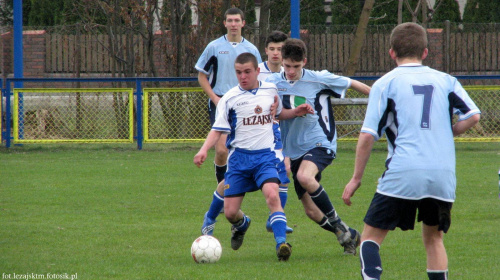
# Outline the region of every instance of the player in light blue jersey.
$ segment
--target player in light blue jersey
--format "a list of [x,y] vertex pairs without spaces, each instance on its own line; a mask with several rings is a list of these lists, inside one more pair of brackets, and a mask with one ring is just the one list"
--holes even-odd
[[[242,37],[242,29],[245,25],[244,14],[239,8],[230,8],[225,12],[224,19],[224,24],[228,33],[209,43],[196,63],[195,67],[198,72],[198,81],[200,85],[209,98],[208,109],[210,120],[210,124],[213,125],[215,118],[216,106],[220,99],[225,93],[238,84],[238,81],[234,71],[234,61],[238,55],[245,52],[249,52],[255,55],[259,63],[262,61],[258,49],[250,42]],[[214,161],[216,177],[218,182],[222,181],[226,170],[227,152],[225,145],[226,138],[223,135],[215,147],[215,156]]]
[[277,85],[277,87],[285,109],[292,109],[301,104],[310,104],[315,109],[315,113],[304,117],[280,121],[284,150],[284,154],[291,158],[291,170],[296,192],[308,217],[320,225],[323,229],[333,232],[344,249],[344,253],[354,255],[359,244],[359,232],[349,227],[341,220],[320,181],[322,171],[331,164],[336,155],[336,130],[331,102],[331,98],[343,98],[348,88],[352,88],[368,95],[370,87],[360,82],[324,71],[319,72],[308,70],[303,68],[307,61],[306,54],[306,47],[303,41],[296,39],[288,39],[282,47],[282,55],[284,72],[270,76],[267,80]]
[[[270,220],[276,243],[276,253],[279,261],[287,261],[291,254],[291,245],[286,242],[286,217],[280,203],[278,185],[280,181],[278,175],[277,165],[281,159],[274,149],[275,145],[273,126],[273,115],[271,111],[271,106],[277,98],[277,90],[275,84],[257,81],[259,70],[257,60],[251,53],[243,53],[237,57],[234,65],[239,84],[228,92],[222,97],[218,106],[216,120],[205,142],[192,161],[199,167],[206,159],[208,150],[213,147],[223,133],[227,135],[227,147],[229,151],[228,164],[228,169],[225,175],[224,202],[224,212],[227,219],[232,225],[231,247],[236,251],[242,245],[244,236],[250,224],[250,218],[240,210],[245,193],[261,190],[265,197],[270,213]],[[312,112],[312,107],[305,105],[292,110],[282,111],[281,102],[276,110],[277,114],[283,114],[285,118],[299,116]]]
[[[413,230],[416,216],[418,221],[422,221],[422,236],[427,255],[427,277],[432,280],[448,280],[448,260],[443,240],[443,234],[447,232],[450,226],[452,205],[455,199],[456,178],[455,173],[455,151],[453,137],[459,135],[478,123],[481,113],[461,85],[454,77],[421,64],[428,54],[426,29],[415,23],[404,23],[399,25],[392,31],[390,40],[391,46],[389,53],[398,66],[378,80],[372,88],[365,118],[357,145],[355,167],[353,177],[345,187],[342,198],[347,205],[351,205],[351,198],[359,187],[374,142],[386,134],[389,153],[385,163],[386,169],[379,181],[376,192],[364,220],[365,224],[361,239],[360,257],[361,261],[361,272],[363,279],[380,279],[382,272],[382,265],[379,252],[380,247],[388,232],[398,227],[404,230]],[[458,121],[453,124],[452,113],[458,114]]]

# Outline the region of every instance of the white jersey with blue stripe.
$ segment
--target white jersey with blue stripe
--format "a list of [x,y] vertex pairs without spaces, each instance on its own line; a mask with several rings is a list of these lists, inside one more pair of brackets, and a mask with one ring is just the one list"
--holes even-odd
[[[257,66],[260,68],[260,72],[258,76],[258,80],[261,81],[266,81],[266,79],[270,76],[275,73],[280,73],[278,72],[272,72],[269,67],[268,65],[268,61],[265,61],[261,63]],[[281,65],[280,72],[283,72],[283,68]]]
[[387,169],[379,180],[377,192],[389,196],[408,199],[419,199],[428,197],[450,202],[454,202],[456,185],[455,168],[455,151],[452,128],[452,114],[456,113],[461,121],[481,112],[480,111],[457,80],[450,75],[419,64],[405,64],[394,69],[375,82],[370,92],[369,101],[365,118],[361,131],[373,135],[377,140],[385,133],[388,144],[388,157],[386,163]]
[[336,140],[337,138],[335,124],[331,102],[331,97],[338,98],[344,98],[346,91],[351,86],[351,81],[348,77],[338,76],[327,71],[314,71],[303,69],[302,77],[296,81],[287,81],[284,72],[270,76],[267,81],[276,84],[278,91],[283,103],[283,108],[290,109],[305,103],[309,104],[315,109],[315,113],[287,120],[280,120],[281,133],[284,149],[284,154],[288,156],[292,159],[297,159],[312,149],[318,147],[323,147],[333,150],[336,154]]
[[[233,149],[237,148],[247,150],[256,150],[269,149],[274,152],[275,142],[275,137],[273,127],[273,118],[270,109],[275,97],[278,93],[275,85],[271,83],[259,82],[259,88],[248,91],[243,89],[238,85],[226,93],[221,99],[218,104],[216,113],[216,120],[211,130],[217,130],[228,134],[226,145],[229,149]],[[277,109],[277,114],[281,113],[282,107],[281,102]]]
[[255,55],[259,64],[262,60],[259,51],[254,45],[247,40],[243,38],[240,43],[233,43],[228,41],[225,35],[209,43],[195,65],[196,70],[207,75],[211,86],[215,94],[222,96],[232,88],[239,84],[235,72],[234,63],[237,56],[242,53],[248,52]]

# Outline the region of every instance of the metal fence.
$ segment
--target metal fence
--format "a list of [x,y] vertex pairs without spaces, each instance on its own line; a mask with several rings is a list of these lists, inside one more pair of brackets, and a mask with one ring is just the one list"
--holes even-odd
[[[145,87],[148,81],[172,81],[174,78],[151,78],[147,79],[131,78],[109,79],[80,79],[81,83],[118,81],[127,82],[135,81],[135,89],[129,88],[40,88],[40,83],[46,83],[55,79],[17,79],[7,80],[8,85],[13,80],[38,81],[38,88],[15,88],[11,94],[8,87],[4,90],[6,99],[6,121],[3,139],[8,147],[12,144],[80,142],[92,143],[107,142],[132,142],[136,140],[139,150],[144,143],[203,142],[210,129],[207,111],[208,96],[199,88],[183,87],[176,88],[160,87]],[[483,113],[479,124],[457,139],[457,141],[500,141],[500,86],[465,86],[468,92]],[[342,141],[353,141],[357,140],[366,109],[367,99],[360,93],[348,92],[349,99],[333,101],[335,121],[337,125],[338,138]],[[73,79],[59,79],[59,82],[74,82]]]

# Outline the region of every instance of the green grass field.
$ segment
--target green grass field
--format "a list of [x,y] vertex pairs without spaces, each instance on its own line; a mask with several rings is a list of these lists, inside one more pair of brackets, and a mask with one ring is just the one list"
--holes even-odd
[[[344,256],[334,236],[307,219],[292,187],[286,209],[288,224],[296,230],[287,240],[293,245],[293,253],[288,263],[279,263],[275,255],[273,235],[264,230],[268,213],[262,194],[258,192],[247,195],[242,208],[252,219],[252,224],[239,251],[230,250],[230,225],[223,216],[219,217],[214,234],[220,240],[223,247],[222,259],[217,263],[209,265],[195,264],[190,255],[191,242],[199,235],[203,216],[210,202],[216,184],[210,159],[200,170],[191,161],[200,145],[147,145],[139,152],[134,145],[95,145],[28,145],[7,149],[0,146],[0,272],[3,280],[14,277],[55,276],[85,279],[360,279],[359,257]],[[497,173],[500,166],[500,143],[457,143],[457,170],[458,182],[457,199],[452,212],[452,226],[445,239],[449,260],[450,279],[493,279],[500,274],[500,204]],[[383,171],[383,163],[386,157],[385,143],[377,143],[369,163],[362,187],[353,199],[353,206],[347,208],[341,200],[341,194],[352,173],[355,143],[340,142],[338,157],[324,173],[322,182],[341,217],[352,227],[362,230],[364,215],[375,189],[377,179]],[[414,231],[404,232],[397,230],[389,234],[381,249],[385,279],[427,279],[425,254],[420,237],[420,223]]]

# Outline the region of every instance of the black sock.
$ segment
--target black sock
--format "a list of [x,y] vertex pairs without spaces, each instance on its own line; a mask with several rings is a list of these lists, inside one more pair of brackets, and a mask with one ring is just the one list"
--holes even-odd
[[318,207],[326,216],[326,217],[330,219],[334,219],[336,217],[336,213],[332,203],[331,202],[328,195],[327,194],[323,187],[320,185],[318,189],[312,193],[308,193],[313,201]]
[[448,278],[448,270],[439,271],[435,271],[427,270],[427,272],[429,280],[447,280]]
[[216,178],[218,183],[220,183],[223,179],[224,181],[224,176],[226,172],[227,168],[227,164],[222,166],[220,166],[214,163],[215,171]]

